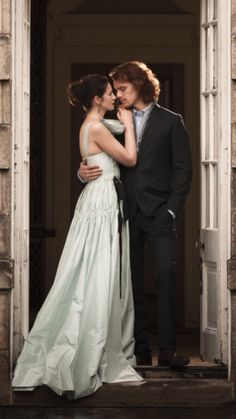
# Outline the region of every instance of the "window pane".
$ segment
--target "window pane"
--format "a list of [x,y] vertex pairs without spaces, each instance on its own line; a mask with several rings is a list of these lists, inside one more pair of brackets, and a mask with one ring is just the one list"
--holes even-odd
[[207,164],[205,167],[205,182],[206,186],[205,195],[205,227],[208,228],[210,227],[210,172],[209,167]]
[[214,187],[213,196],[213,228],[217,228],[218,226],[218,169],[217,165],[214,165],[213,168],[213,183]]

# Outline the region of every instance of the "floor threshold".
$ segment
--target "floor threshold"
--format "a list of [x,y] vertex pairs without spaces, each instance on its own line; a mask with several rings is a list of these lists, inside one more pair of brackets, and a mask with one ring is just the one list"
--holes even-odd
[[197,379],[195,378],[202,379],[222,379],[227,380],[228,376],[228,368],[223,366],[212,366],[208,367],[204,366],[190,366],[179,368],[160,367],[144,366],[140,366],[135,369],[146,379],[159,378],[167,379],[168,378],[182,378]]
[[61,407],[72,406],[96,408],[107,407],[137,407],[166,407],[221,406],[228,406],[235,402],[233,394],[233,390],[232,383],[227,380],[210,379],[164,378],[154,378],[150,379],[146,379],[142,382],[111,384],[104,384],[96,393],[91,396],[69,402],[64,396],[58,396],[45,386],[38,388],[30,394],[26,392],[14,393],[13,406],[42,406]]

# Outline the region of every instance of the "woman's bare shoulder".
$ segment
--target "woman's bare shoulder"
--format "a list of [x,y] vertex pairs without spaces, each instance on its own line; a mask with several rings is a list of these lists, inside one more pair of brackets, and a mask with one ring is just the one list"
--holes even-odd
[[101,121],[96,121],[91,124],[90,131],[91,134],[96,136],[97,135],[101,134],[101,133],[105,134],[103,133],[110,133],[110,132]]

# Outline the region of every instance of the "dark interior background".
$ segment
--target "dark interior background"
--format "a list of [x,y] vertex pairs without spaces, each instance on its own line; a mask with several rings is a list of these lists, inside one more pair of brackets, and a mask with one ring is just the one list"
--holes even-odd
[[[160,105],[168,108],[184,116],[184,67],[180,64],[165,64],[147,63],[152,69],[157,76],[161,84],[161,92],[159,100]],[[79,195],[84,186],[77,180],[77,172],[81,158],[79,150],[79,130],[84,118],[84,113],[72,107],[71,112],[72,123],[71,142],[71,215],[72,218],[75,205]],[[183,328],[184,324],[184,212],[178,220],[177,227],[178,232],[177,253],[177,294],[176,319],[178,328]],[[146,250],[145,273],[146,278],[145,285],[145,296],[147,305],[148,321],[150,330],[155,329],[157,320],[156,305],[156,295],[157,291],[152,268],[152,260]],[[120,63],[88,63],[78,64],[76,63],[72,65],[71,74],[71,81],[77,80],[82,76],[86,74],[98,73],[107,75],[113,67]],[[115,115],[110,114],[105,117],[115,117]]]

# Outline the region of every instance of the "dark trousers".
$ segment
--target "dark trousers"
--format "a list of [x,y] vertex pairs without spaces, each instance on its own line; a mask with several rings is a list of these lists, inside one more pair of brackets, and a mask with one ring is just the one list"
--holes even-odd
[[145,309],[144,290],[144,246],[146,242],[153,258],[155,276],[157,287],[157,321],[158,328],[157,332],[158,340],[157,344],[159,349],[176,348],[175,333],[175,298],[176,276],[176,232],[174,220],[166,207],[162,207],[155,217],[150,218],[146,216],[138,210],[135,220],[130,222],[130,243],[131,265],[132,280],[135,314],[135,325],[134,329],[135,345],[135,354],[150,355],[150,348],[147,327],[147,322]]

